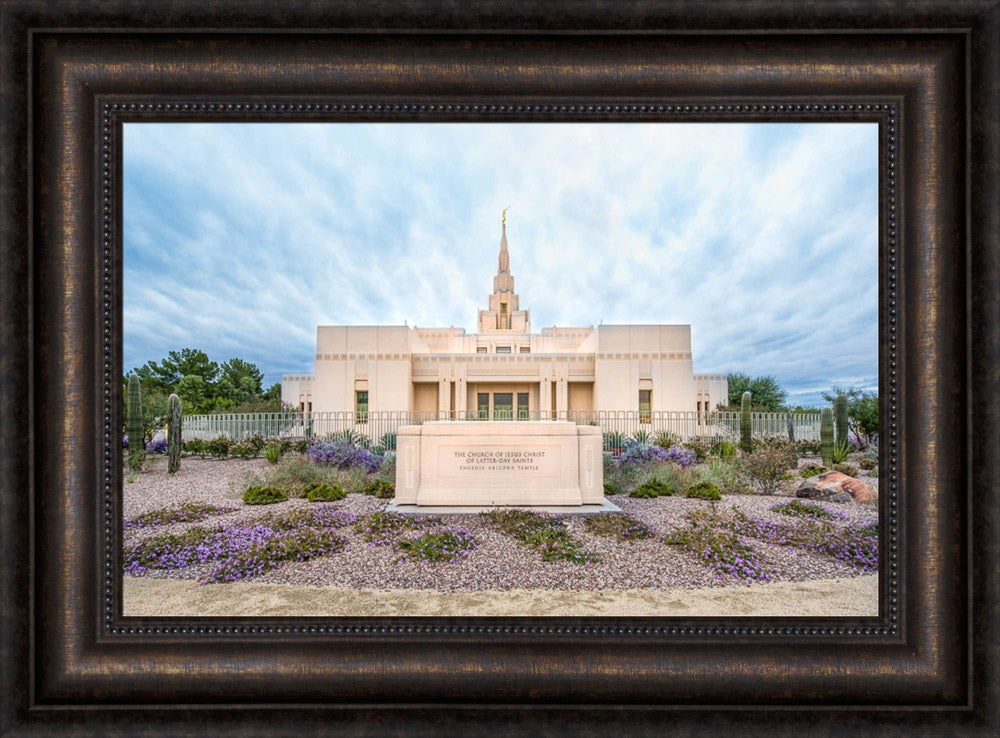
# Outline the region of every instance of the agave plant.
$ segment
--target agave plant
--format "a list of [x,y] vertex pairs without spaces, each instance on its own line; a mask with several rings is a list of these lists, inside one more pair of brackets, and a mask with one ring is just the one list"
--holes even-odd
[[845,440],[835,444],[832,453],[832,459],[834,464],[838,464],[846,461],[850,452],[850,448],[847,441]]
[[641,446],[651,445],[653,441],[653,435],[648,431],[643,429],[639,429],[632,434],[632,439]]

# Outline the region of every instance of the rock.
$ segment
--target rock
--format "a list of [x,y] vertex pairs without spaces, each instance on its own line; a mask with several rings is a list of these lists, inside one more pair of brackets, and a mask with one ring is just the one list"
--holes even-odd
[[876,498],[875,490],[869,485],[845,474],[833,470],[819,475],[807,478],[801,482],[796,492],[796,497],[843,503],[853,501],[859,503],[867,503],[874,502]]

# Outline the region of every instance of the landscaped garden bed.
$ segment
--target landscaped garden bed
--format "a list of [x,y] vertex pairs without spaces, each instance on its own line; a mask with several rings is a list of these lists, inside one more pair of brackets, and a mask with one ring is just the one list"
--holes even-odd
[[[165,459],[153,457],[124,485],[123,570],[134,576],[191,579],[211,584],[233,580],[368,589],[428,589],[462,591],[524,589],[601,590],[697,588],[758,582],[845,578],[877,571],[877,509],[871,504],[825,504],[794,499],[795,469],[819,463],[818,458],[793,456],[783,477],[774,480],[774,495],[753,494],[754,488],[722,460],[699,461],[679,450],[633,451],[624,467],[613,459],[605,481],[627,488],[608,498],[623,510],[617,515],[555,517],[526,512],[406,517],[383,512],[393,476],[390,453],[385,459],[327,443],[314,445],[314,454],[289,450],[273,463],[263,458],[212,459],[187,456],[176,474],[168,474]],[[243,502],[249,489],[271,488],[281,494],[252,493],[252,500],[285,500],[262,505]],[[654,496],[630,496],[645,485],[660,492]],[[711,486],[722,493],[719,501],[704,492]]]

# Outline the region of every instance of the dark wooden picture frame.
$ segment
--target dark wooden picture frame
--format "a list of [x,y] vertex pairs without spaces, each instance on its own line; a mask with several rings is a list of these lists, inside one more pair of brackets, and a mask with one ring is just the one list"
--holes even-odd
[[[964,734],[987,734],[1000,728],[996,699],[998,634],[997,389],[1000,252],[998,2],[934,2],[871,9],[864,3],[647,4],[627,12],[597,1],[554,11],[518,1],[499,13],[488,6],[449,10],[443,3],[287,5],[170,2],[81,4],[13,1],[0,10],[3,37],[2,184],[2,301],[0,567],[2,729],[13,734],[67,730],[83,733],[285,733],[329,730],[449,732],[499,722],[516,731],[718,732],[743,729],[801,734],[816,727],[876,731],[892,724]],[[877,120],[880,125],[880,392],[883,448],[890,460],[883,471],[880,616],[866,619],[583,618],[121,619],[119,581],[121,290],[120,126],[123,120],[300,120]]]

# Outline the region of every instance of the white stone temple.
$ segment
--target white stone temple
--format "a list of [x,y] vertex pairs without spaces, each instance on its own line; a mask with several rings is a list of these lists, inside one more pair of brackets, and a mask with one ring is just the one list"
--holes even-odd
[[407,326],[318,326],[314,374],[282,376],[282,402],[313,413],[403,411],[439,418],[532,419],[564,418],[588,411],[629,411],[643,417],[658,411],[707,411],[729,401],[726,374],[695,374],[693,369],[690,325],[606,325],[579,327],[551,327],[532,333],[529,309],[522,308],[511,271],[504,212],[497,270],[487,308],[479,311],[475,334],[460,328],[422,328]]

